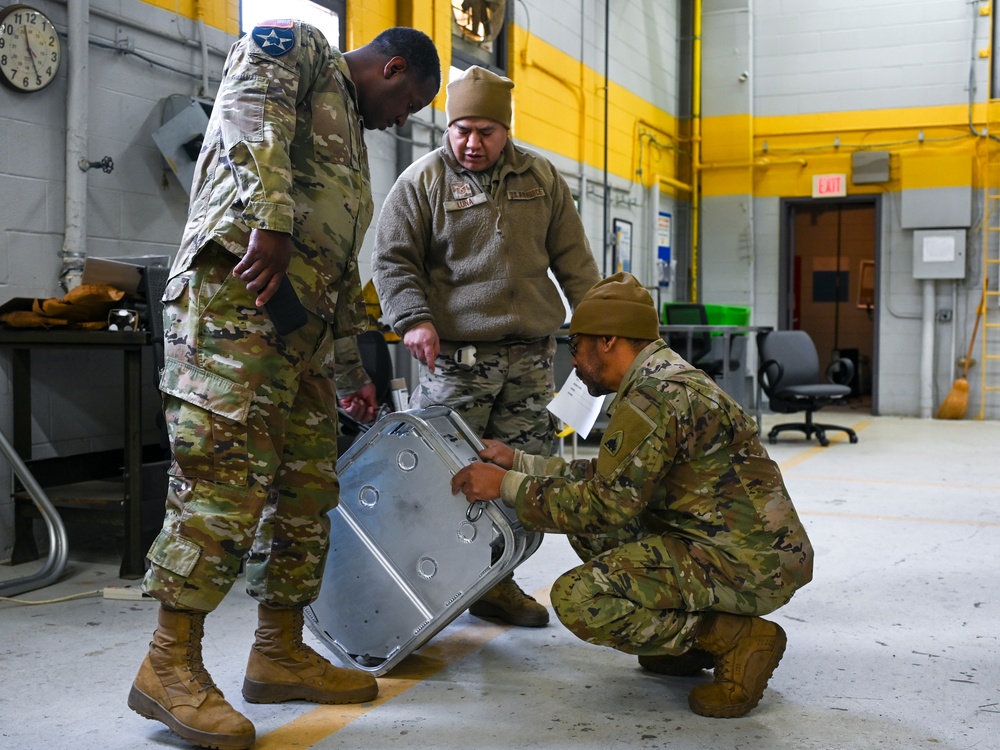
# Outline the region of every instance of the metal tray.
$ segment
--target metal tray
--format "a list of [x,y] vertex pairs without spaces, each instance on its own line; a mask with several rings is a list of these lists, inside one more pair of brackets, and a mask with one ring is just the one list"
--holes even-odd
[[462,495],[451,495],[450,479],[460,468],[479,459],[482,443],[454,410],[437,405],[426,409],[388,414],[364,433],[338,461],[341,494],[339,506],[330,512],[331,544],[319,597],[305,612],[309,629],[347,666],[382,676],[436,634],[478,598],[537,550],[543,534],[525,531],[512,510],[498,501],[470,505]]

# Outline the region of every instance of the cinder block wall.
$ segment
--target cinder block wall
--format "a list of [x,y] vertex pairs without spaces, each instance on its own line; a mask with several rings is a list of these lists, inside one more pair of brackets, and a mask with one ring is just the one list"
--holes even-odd
[[[110,155],[116,167],[110,175],[95,169],[87,174],[87,251],[94,256],[173,255],[186,218],[188,197],[167,167],[150,136],[163,122],[163,102],[167,97],[214,96],[225,56],[235,36],[238,0],[207,5],[208,91],[201,91],[203,67],[199,24],[187,16],[193,5],[165,0],[90,0],[88,159],[96,161]],[[519,107],[515,138],[553,158],[580,199],[579,204],[595,255],[602,255],[603,175],[604,4],[596,0],[529,1],[513,3],[511,75],[516,81]],[[60,251],[64,235],[66,94],[66,65],[55,83],[43,92],[25,96],[0,88],[0,199],[5,207],[0,232],[0,299],[59,296]],[[649,249],[651,224],[645,187],[636,175],[639,119],[661,129],[674,130],[677,104],[677,0],[616,7],[611,26],[611,148],[608,171],[615,202],[613,216],[633,221],[635,254]],[[121,446],[120,356],[93,354],[70,361],[63,355],[47,353],[35,358],[40,376],[33,399],[33,444],[36,458]],[[376,214],[397,173],[397,141],[392,133],[367,133]],[[383,0],[349,7],[348,43],[362,44],[391,23],[396,4]],[[437,145],[445,117],[441,109],[423,111],[412,133],[416,142]],[[9,557],[12,519],[10,496],[0,492],[0,561]],[[66,0],[35,0],[63,31],[67,27]],[[144,376],[145,411],[154,415],[159,403],[150,363]],[[9,357],[0,354],[0,404],[10,402]],[[361,276],[370,278],[371,231],[360,253]],[[0,406],[0,429],[10,432],[9,408]],[[151,419],[145,430],[146,442],[155,442],[159,434]],[[675,154],[664,152],[662,166],[672,172]],[[0,484],[8,486],[9,470],[0,464]],[[674,196],[664,192],[663,205],[673,210]]]
[[[969,227],[968,275],[957,287],[958,305],[953,305],[951,282],[936,284],[937,309],[955,309],[955,322],[936,326],[934,383],[936,403],[948,392],[956,373],[949,351],[966,346],[981,288],[982,233],[976,221],[961,223],[962,204],[971,200],[974,217],[981,215],[981,166],[974,161],[978,139],[967,126],[971,116],[983,124],[989,65],[990,18],[979,14],[991,4],[918,0],[908,3],[834,0],[794,3],[771,0],[705,0],[703,21],[705,162],[743,162],[753,167],[705,170],[703,182],[701,298],[708,302],[751,302],[756,325],[777,325],[781,198],[809,198],[813,174],[847,173],[849,194],[881,194],[878,318],[878,401],[880,413],[916,416],[920,412],[921,286],[912,276],[913,223],[903,218],[909,205],[932,206],[944,226]],[[851,153],[871,149],[890,151],[890,181],[875,185],[851,185]],[[917,159],[942,157],[948,169],[931,168]],[[970,413],[978,413],[978,393],[971,394]]]

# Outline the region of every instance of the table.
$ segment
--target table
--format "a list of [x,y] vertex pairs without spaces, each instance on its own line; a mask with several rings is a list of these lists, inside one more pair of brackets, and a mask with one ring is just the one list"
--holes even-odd
[[[723,339],[723,358],[724,366],[721,387],[728,394],[735,397],[733,393],[730,373],[731,369],[729,365],[732,353],[733,336],[755,334],[772,330],[771,326],[700,325],[661,325],[659,329],[664,340],[668,340],[668,333],[687,333],[690,347],[692,335],[697,332],[704,332],[719,333]],[[756,419],[759,427],[762,419],[761,400],[758,391],[754,398],[754,406]],[[751,371],[756,376],[756,362]],[[685,352],[678,352],[682,357],[686,357]]]
[[[90,509],[103,504],[110,510],[120,509],[123,519],[125,545],[120,567],[120,575],[124,578],[140,578],[145,572],[144,551],[141,544],[142,460],[141,367],[143,347],[149,345],[149,334],[144,331],[101,331],[16,329],[0,331],[0,348],[12,349],[12,406],[13,422],[12,445],[21,458],[30,468],[32,460],[31,427],[31,352],[38,349],[61,350],[71,352],[89,349],[122,352],[124,371],[123,404],[123,476],[124,484],[119,497],[102,498],[88,490],[81,490],[82,494],[89,494]],[[49,490],[52,502],[58,508],[61,500],[56,491]]]

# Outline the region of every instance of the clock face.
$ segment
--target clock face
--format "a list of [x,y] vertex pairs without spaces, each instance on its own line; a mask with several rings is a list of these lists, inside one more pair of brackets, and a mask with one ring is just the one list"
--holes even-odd
[[50,20],[40,11],[25,5],[13,5],[0,10],[0,82],[19,92],[33,92],[45,88],[55,79],[61,59],[61,47],[58,35]]

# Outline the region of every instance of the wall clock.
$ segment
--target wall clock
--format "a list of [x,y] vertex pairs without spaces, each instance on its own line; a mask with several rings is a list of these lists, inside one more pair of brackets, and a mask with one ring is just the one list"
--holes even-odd
[[61,45],[58,35],[47,15],[28,5],[16,4],[0,9],[0,82],[17,92],[30,93],[43,89],[55,79],[61,60]]

